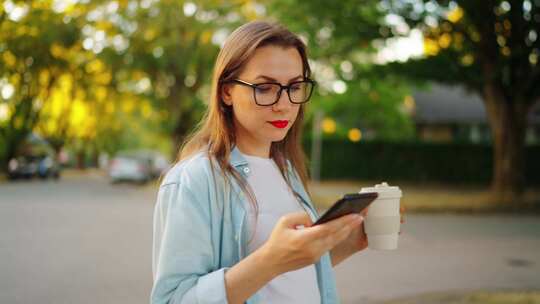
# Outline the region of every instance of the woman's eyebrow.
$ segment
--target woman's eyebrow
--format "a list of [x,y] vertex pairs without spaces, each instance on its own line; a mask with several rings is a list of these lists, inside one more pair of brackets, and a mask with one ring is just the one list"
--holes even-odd
[[[264,75],[260,75],[255,78],[255,79],[259,79],[260,78],[270,81],[274,82],[278,82],[277,80],[271,77]],[[303,79],[305,78],[301,75],[299,75],[295,77],[290,79],[289,82],[295,81],[296,80]]]

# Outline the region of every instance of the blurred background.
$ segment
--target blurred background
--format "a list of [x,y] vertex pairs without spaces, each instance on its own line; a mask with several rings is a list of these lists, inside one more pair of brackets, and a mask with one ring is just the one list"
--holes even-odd
[[259,19],[280,21],[306,41],[317,87],[309,104],[303,140],[311,174],[310,192],[321,212],[342,195],[384,181],[400,187],[407,212],[399,249],[393,252],[363,251],[336,267],[339,291],[344,303],[540,303],[540,63],[540,1],[343,0],[339,1],[261,0],[216,1],[132,0],[104,1],[77,0],[9,1],[0,1],[0,303],[147,303],[152,282],[151,271],[152,214],[160,177],[174,164],[179,145],[200,119],[209,98],[209,82],[215,57],[227,36],[242,23]]

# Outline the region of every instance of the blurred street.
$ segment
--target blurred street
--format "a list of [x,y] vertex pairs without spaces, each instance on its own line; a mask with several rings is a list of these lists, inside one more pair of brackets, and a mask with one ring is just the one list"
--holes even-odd
[[[98,171],[89,171],[84,174],[68,172],[57,182],[40,180],[0,183],[0,303],[147,303],[151,286],[151,249],[152,215],[156,189],[153,185],[139,186],[124,184],[111,185]],[[396,252],[364,251],[336,268],[338,284],[343,303],[363,303],[409,296],[421,293],[489,289],[540,289],[540,218],[532,216],[495,216],[443,215],[407,215],[399,248]]]
[[86,175],[64,176],[59,182],[34,180],[0,184],[0,223],[1,227],[0,250],[0,303],[148,303],[151,280],[151,248],[153,191],[130,185],[110,185],[107,180],[94,173]]

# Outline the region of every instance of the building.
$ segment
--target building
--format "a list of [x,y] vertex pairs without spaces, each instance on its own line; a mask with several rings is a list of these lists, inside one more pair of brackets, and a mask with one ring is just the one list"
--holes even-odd
[[[415,105],[412,114],[415,122],[417,135],[420,139],[428,141],[448,142],[453,141],[463,141],[476,143],[487,142],[491,142],[491,133],[487,119],[486,112],[482,99],[476,93],[468,92],[463,88],[458,86],[449,86],[436,83],[432,83],[429,89],[416,91],[413,95]],[[536,144],[540,143],[540,100],[533,107],[529,114],[526,135],[526,144]]]

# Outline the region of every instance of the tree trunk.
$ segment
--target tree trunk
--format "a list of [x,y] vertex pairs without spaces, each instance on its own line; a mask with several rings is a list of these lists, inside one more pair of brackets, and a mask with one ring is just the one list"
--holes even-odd
[[[171,92],[168,99],[168,104],[171,109],[171,113],[173,116],[174,121],[171,139],[173,144],[172,151],[172,159],[173,161],[177,160],[182,145],[198,121],[197,113],[193,101],[195,98],[194,93],[190,94],[186,89],[183,82],[177,82],[175,86],[171,87]],[[181,79],[177,77],[176,79]]]
[[10,159],[17,156],[18,150],[23,142],[30,132],[26,130],[10,130],[6,137],[4,142],[6,146],[5,147],[4,153],[2,161],[2,170],[6,170],[4,171],[7,172],[7,166]]
[[172,136],[173,144],[173,160],[176,160],[183,144],[191,130],[196,123],[193,111],[189,109],[184,110],[179,112],[179,115],[176,122]]
[[86,152],[84,148],[82,149],[81,149],[76,153],[77,157],[77,169],[83,170],[86,169],[86,161],[85,163],[86,156]]
[[99,161],[100,151],[97,146],[97,145],[94,144],[93,146],[92,153],[92,162],[91,166],[94,168],[99,168]]
[[527,107],[525,102],[516,98],[515,100],[506,100],[501,90],[491,83],[484,86],[484,102],[486,105],[487,114],[491,129],[493,140],[494,155],[493,172],[491,185],[492,191],[492,198],[494,202],[504,204],[519,203],[525,187],[525,134],[527,123]]

